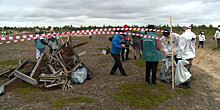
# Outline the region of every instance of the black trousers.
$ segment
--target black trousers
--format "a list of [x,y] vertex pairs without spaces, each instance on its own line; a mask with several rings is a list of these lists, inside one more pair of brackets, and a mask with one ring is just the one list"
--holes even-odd
[[199,41],[198,48],[199,48],[201,44],[203,49],[203,47],[204,41]]
[[156,84],[156,75],[158,63],[158,61],[156,62],[150,62],[146,61],[146,82],[150,83],[150,72],[152,69],[152,84]]
[[121,57],[122,55],[122,60],[126,60],[124,58],[124,53],[126,49],[126,59],[128,59],[129,52],[129,48],[122,48]]
[[119,72],[120,71],[122,75],[126,75],[125,71],[122,65],[120,58],[120,54],[111,54],[114,59],[115,62],[111,70],[110,74],[115,74],[115,73],[117,69],[118,68],[119,68]]

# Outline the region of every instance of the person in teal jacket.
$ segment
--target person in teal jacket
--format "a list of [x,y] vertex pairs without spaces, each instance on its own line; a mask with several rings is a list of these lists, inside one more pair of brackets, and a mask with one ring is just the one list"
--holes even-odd
[[[35,46],[40,52],[40,56],[43,52],[44,54],[45,46],[45,45],[49,45],[48,44],[43,37],[39,37],[41,38],[35,39]],[[44,34],[43,31],[40,31],[39,34]]]
[[[161,49],[161,45],[160,40],[158,40],[151,38],[141,38],[142,41],[143,39],[143,58],[142,58],[146,63],[146,84],[149,84],[150,82],[150,72],[152,69],[152,85],[156,85],[156,75],[158,63],[162,58],[162,55],[160,49]],[[147,34],[148,36],[152,36],[156,37],[156,33],[151,31],[148,31]],[[155,29],[154,25],[150,25],[149,24],[148,29]]]
[[112,40],[110,54],[111,52],[112,57],[113,57],[115,62],[110,72],[110,75],[116,75],[116,73],[115,73],[118,67],[120,71],[123,76],[127,76],[127,74],[126,74],[121,62],[120,57],[120,53],[122,48],[125,48],[125,45],[120,43],[124,41],[124,36],[126,35],[122,34],[116,34],[113,38]]

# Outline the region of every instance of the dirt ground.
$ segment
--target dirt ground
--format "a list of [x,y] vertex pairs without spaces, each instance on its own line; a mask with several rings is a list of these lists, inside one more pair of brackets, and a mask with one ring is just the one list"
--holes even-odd
[[[129,77],[123,77],[118,70],[117,73],[119,74],[113,76],[109,75],[110,70],[113,65],[113,59],[110,54],[105,55],[101,55],[101,48],[105,48],[106,46],[110,46],[110,41],[107,40],[110,35],[94,35],[92,39],[87,36],[76,36],[72,37],[73,45],[87,41],[90,43],[82,47],[77,49],[77,52],[87,51],[87,54],[81,57],[82,61],[93,70],[94,76],[91,80],[87,80],[84,84],[80,85],[76,85],[72,88],[66,91],[62,91],[62,89],[58,89],[50,91],[38,93],[39,94],[31,93],[22,95],[12,91],[0,96],[0,110],[8,110],[10,109],[15,110],[38,109],[42,110],[51,109],[72,109],[76,110],[80,109],[103,110],[143,110],[147,108],[142,107],[136,107],[124,105],[120,102],[114,100],[109,97],[105,97],[109,93],[114,93],[119,91],[119,85],[122,83],[144,83],[145,79],[145,68],[136,66],[134,62],[132,51],[129,56],[132,59],[124,62],[123,61],[123,66]],[[197,79],[191,82],[191,87],[195,92],[189,97],[177,97],[168,100],[166,104],[162,103],[150,109],[161,110],[168,109],[167,104],[174,109],[179,110],[194,110],[196,109],[201,110],[205,109],[210,110],[220,110],[220,101],[218,100],[220,96],[220,67],[220,60],[219,54],[220,50],[211,50],[217,44],[209,38],[205,44],[205,48],[201,49],[196,49],[196,58],[193,60],[192,75]],[[0,45],[0,62],[5,61],[12,60],[16,60],[20,58],[25,59],[30,59],[35,60],[35,50],[33,41],[26,41],[17,43]],[[54,100],[63,98],[64,97],[71,97],[78,96],[81,95],[94,98],[94,103],[77,103],[69,104],[62,108],[56,108],[52,107]],[[17,66],[8,66],[0,65],[0,70],[16,67]],[[172,92],[171,85],[160,81],[157,77],[157,83],[161,83],[169,85]],[[26,97],[38,95],[35,99],[29,99]],[[6,80],[0,77],[0,85]],[[41,100],[44,96],[49,100],[43,101]],[[159,71],[156,76],[159,77]],[[46,49],[46,53],[48,53],[48,49]],[[65,40],[67,38],[62,38]]]

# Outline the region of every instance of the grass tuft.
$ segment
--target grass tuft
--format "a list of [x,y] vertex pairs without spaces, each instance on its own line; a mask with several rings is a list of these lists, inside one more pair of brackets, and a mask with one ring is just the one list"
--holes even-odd
[[[137,66],[142,67],[146,67],[146,64],[144,60],[140,59],[137,60],[133,63]],[[158,68],[161,68],[162,65],[159,61],[158,64]]]
[[[151,108],[158,105],[160,103],[166,103],[168,99],[171,99],[175,96],[173,95],[185,96],[189,96],[193,93],[192,89],[182,89],[176,88],[175,92],[171,90],[169,86],[170,85],[161,84],[157,84],[156,86],[148,85],[144,84],[146,83],[124,83],[120,85],[120,91],[116,93],[112,94],[108,94],[110,97],[117,101],[121,102],[125,105],[138,107],[142,107]],[[170,108],[172,108],[171,106]]]
[[104,50],[108,50],[108,48],[106,47],[104,48],[97,48],[95,49]]
[[21,83],[23,84],[19,84],[13,91],[17,92],[18,94],[22,94],[22,95],[30,93],[34,93],[42,91],[41,90],[30,84],[26,83]]
[[93,55],[89,55],[92,57],[101,56],[103,54],[91,54]]
[[135,74],[136,72],[132,70],[127,70],[127,73],[130,74]]
[[0,62],[0,65],[5,65],[6,66],[13,65],[17,65],[19,60],[8,60],[10,61],[6,61]]
[[217,48],[213,48],[213,50],[220,50],[220,48],[216,47]]
[[67,105],[65,104],[72,103],[82,102],[87,103],[94,103],[94,99],[89,97],[82,96],[78,96],[76,97],[67,97],[60,99],[55,100],[54,104],[51,106],[56,107],[63,107]]
[[139,59],[134,62],[136,66],[143,67],[147,66],[146,65],[145,61],[141,59]]

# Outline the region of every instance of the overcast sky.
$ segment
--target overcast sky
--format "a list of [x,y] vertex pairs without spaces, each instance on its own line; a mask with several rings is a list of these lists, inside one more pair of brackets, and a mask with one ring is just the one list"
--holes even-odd
[[162,25],[170,24],[170,16],[172,16],[172,24],[175,25],[179,24],[180,26],[192,24],[199,25],[205,24],[207,26],[211,24],[216,27],[220,24],[220,0],[0,0],[0,27],[7,26],[17,26],[21,27],[28,26],[26,27],[37,26],[57,26],[72,25],[76,27],[83,25],[84,26],[92,25],[101,26],[104,24],[107,25],[113,25],[113,26],[126,24],[131,25],[135,24],[138,25],[145,25],[149,24]]

